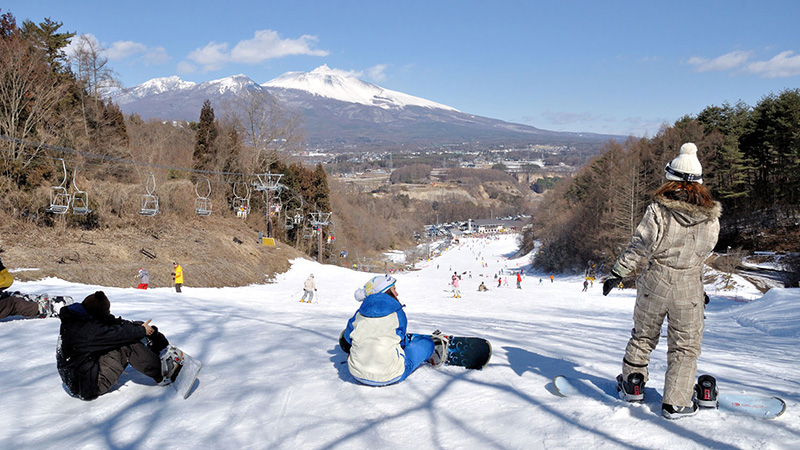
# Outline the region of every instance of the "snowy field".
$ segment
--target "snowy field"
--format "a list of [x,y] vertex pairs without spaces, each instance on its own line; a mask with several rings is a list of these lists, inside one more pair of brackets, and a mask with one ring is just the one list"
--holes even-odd
[[[706,288],[711,295],[699,372],[716,375],[721,391],[781,396],[789,410],[773,421],[715,411],[701,411],[697,416],[674,421],[662,419],[654,388],[663,388],[666,338],[653,353],[647,402],[633,405],[606,399],[561,398],[553,394],[551,378],[559,373],[606,385],[619,373],[624,348],[630,333],[635,292],[629,289],[602,296],[600,282],[582,293],[582,278],[534,274],[526,276],[519,291],[509,275],[509,287],[498,288],[492,275],[502,269],[527,265],[528,259],[510,259],[517,249],[513,235],[492,239],[468,239],[413,272],[399,273],[397,287],[409,319],[409,331],[481,336],[491,340],[495,354],[485,370],[471,371],[456,367],[433,368],[425,364],[401,384],[379,388],[358,385],[349,374],[337,337],[358,306],[352,293],[372,275],[304,260],[295,261],[290,271],[276,277],[273,284],[234,288],[191,288],[192,266],[184,267],[188,283],[181,295],[165,288],[145,291],[73,284],[56,279],[16,284],[11,288],[25,292],[71,295],[78,301],[100,288],[112,299],[112,313],[134,321],[150,319],[176,345],[205,363],[191,396],[184,401],[169,387],[161,387],[129,368],[112,392],[88,403],[68,396],[55,369],[55,353],[59,319],[6,319],[0,323],[0,449],[76,448],[209,449],[537,449],[541,448],[594,449],[800,449],[800,356],[800,289],[774,289],[764,296],[740,283],[733,296],[713,285]],[[300,303],[302,283],[313,272],[319,289],[319,303]],[[450,298],[447,284],[454,270],[463,274],[461,299]],[[481,280],[491,288],[489,292],[476,292]]]

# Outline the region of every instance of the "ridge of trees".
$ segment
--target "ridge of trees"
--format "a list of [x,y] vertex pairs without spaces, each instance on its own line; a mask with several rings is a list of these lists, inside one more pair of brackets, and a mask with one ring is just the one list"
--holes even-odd
[[723,206],[719,249],[734,248],[798,251],[800,246],[798,239],[800,216],[800,89],[789,89],[765,95],[753,108],[741,102],[707,107],[695,116],[685,115],[671,126],[662,128],[653,138],[630,138],[624,143],[608,142],[603,152],[583,167],[573,179],[559,183],[547,193],[533,221],[533,226],[525,240],[532,250],[533,236],[543,243],[534,263],[538,268],[549,271],[582,270],[589,261],[612,264],[632,235],[655,191],[664,181],[664,166],[678,155],[682,143],[693,142],[699,147],[698,156],[703,167],[703,180]]

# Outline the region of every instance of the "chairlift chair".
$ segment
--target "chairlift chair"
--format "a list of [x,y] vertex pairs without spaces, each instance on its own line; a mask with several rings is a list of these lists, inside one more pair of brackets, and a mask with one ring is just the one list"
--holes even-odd
[[62,183],[58,186],[52,186],[50,189],[50,204],[46,211],[57,214],[64,214],[68,211],[71,204],[71,197],[66,188],[67,178],[67,173],[64,159],[58,158],[61,162],[64,175]]
[[75,190],[72,195],[72,199],[71,201],[73,214],[80,215],[85,215],[90,213],[88,195],[87,191],[83,191],[78,188],[76,182],[76,173],[79,168],[80,167],[76,167],[73,172],[73,176],[72,185]]
[[141,208],[138,214],[148,216],[154,216],[160,212],[159,205],[159,199],[157,195],[155,195],[156,183],[155,177],[153,172],[148,172],[148,176],[145,183],[146,193],[142,195]]
[[207,216],[211,214],[212,210],[212,201],[210,200],[211,186],[210,182],[206,177],[205,180],[207,188],[207,194],[203,196],[199,194],[199,185],[202,183],[198,180],[195,187],[197,197],[195,200],[195,210],[197,215],[203,216]]
[[[250,199],[250,190],[249,186],[245,183],[239,182],[235,182],[233,186],[233,192],[234,198],[232,202],[232,207],[236,212],[238,218],[246,219],[250,211],[249,201]],[[237,192],[237,185],[244,185],[246,192],[245,197],[241,197]]]

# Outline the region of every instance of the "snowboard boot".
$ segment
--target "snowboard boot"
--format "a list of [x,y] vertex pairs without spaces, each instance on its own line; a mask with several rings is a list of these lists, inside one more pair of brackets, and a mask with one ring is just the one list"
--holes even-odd
[[698,410],[698,404],[693,402],[694,403],[690,406],[677,407],[669,404],[662,404],[662,417],[670,420],[674,420],[679,419],[685,417],[690,417],[696,415]]
[[431,334],[431,338],[434,342],[435,347],[432,355],[428,362],[435,367],[440,367],[444,365],[447,359],[449,342],[449,339],[438,330]]
[[150,336],[146,336],[146,345],[149,350],[155,354],[160,355],[164,349],[165,349],[169,346],[169,342],[163,334],[159,332],[156,326],[151,326],[154,331]]
[[50,299],[48,294],[39,295],[25,294],[23,297],[30,301],[34,301],[38,303],[39,309],[39,318],[45,318],[54,316],[56,314],[53,307],[53,304]]
[[645,384],[643,375],[639,373],[632,373],[628,375],[627,380],[623,379],[623,375],[621,374],[617,376],[617,388],[620,398],[625,401],[632,402],[642,402],[644,399],[644,386]]
[[183,352],[177,348],[169,344],[160,356],[163,380],[158,384],[165,385],[173,383],[176,379],[183,365],[184,359]]
[[49,297],[51,314],[51,315],[47,317],[58,317],[61,309],[65,307],[74,303],[73,297],[69,296],[55,296]]
[[709,408],[713,409],[718,408],[718,402],[717,398],[718,394],[718,389],[715,378],[710,375],[701,375],[698,379],[697,383],[694,388],[695,394],[695,401],[700,408]]

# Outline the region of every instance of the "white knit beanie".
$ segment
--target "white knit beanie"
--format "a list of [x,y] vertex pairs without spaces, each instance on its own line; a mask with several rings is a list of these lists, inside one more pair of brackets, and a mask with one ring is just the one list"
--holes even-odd
[[388,291],[396,283],[396,279],[390,275],[386,274],[381,276],[376,276],[366,283],[364,287],[357,289],[354,294],[355,299],[360,302],[364,300],[367,296]]
[[666,179],[672,181],[683,181],[696,182],[702,185],[702,167],[697,156],[697,146],[693,143],[686,143],[681,146],[679,155],[675,158],[665,167]]

